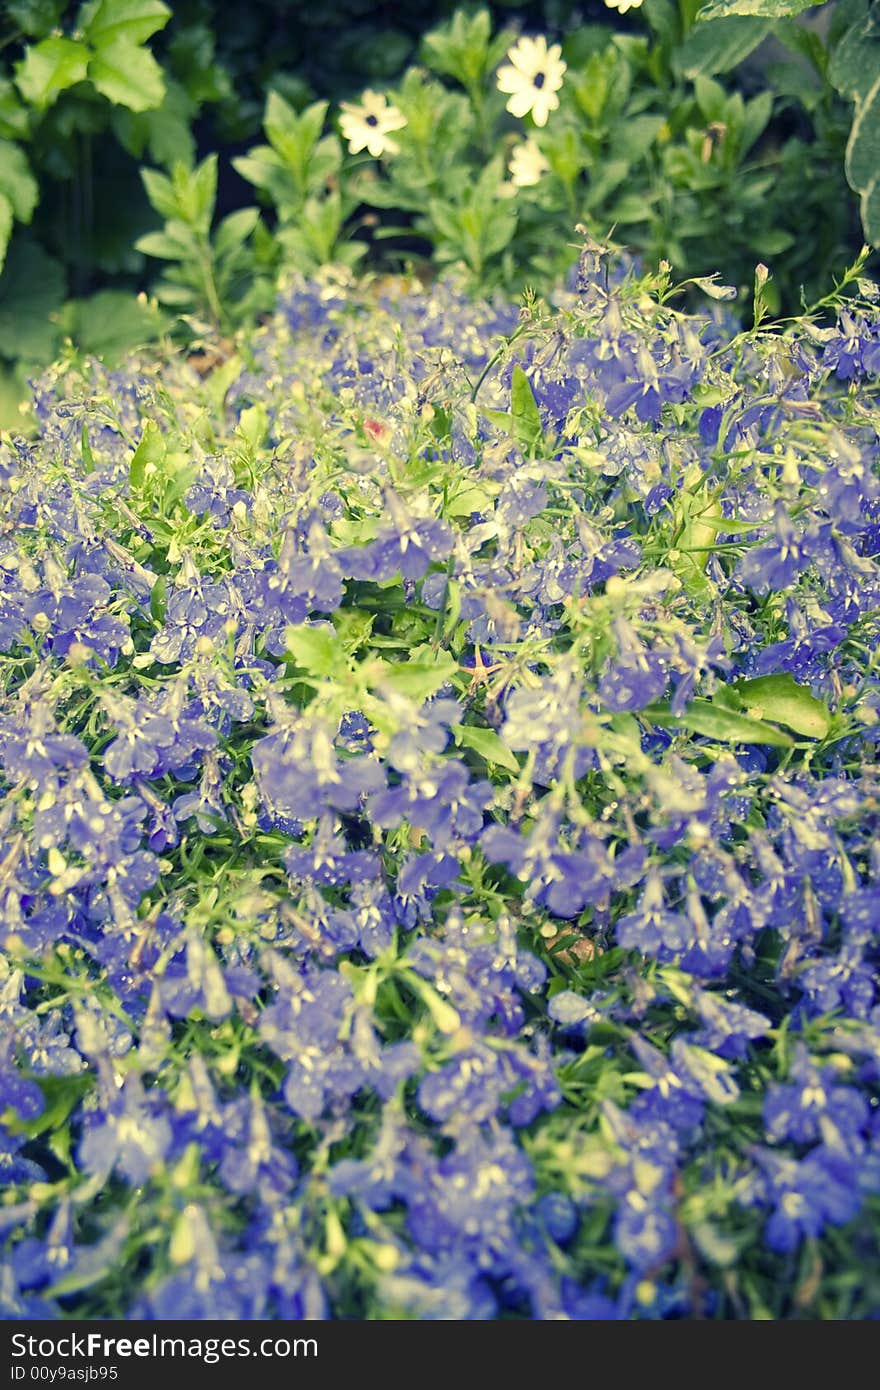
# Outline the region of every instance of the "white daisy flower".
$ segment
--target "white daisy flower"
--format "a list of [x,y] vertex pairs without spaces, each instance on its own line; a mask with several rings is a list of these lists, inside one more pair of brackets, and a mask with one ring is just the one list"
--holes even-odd
[[638,8],[642,5],[643,0],[604,0],[608,8],[616,9],[622,14],[626,13],[629,9]]
[[513,148],[509,165],[511,180],[515,187],[522,188],[536,185],[551,166],[534,139],[530,138]]
[[399,151],[399,144],[390,137],[390,132],[402,129],[407,125],[406,118],[395,106],[388,104],[385,95],[368,89],[363,92],[360,104],[341,102],[340,128],[351,153],[357,153],[366,148],[372,157],[378,158],[384,154],[393,154]]
[[499,68],[497,75],[498,90],[510,95],[505,108],[518,119],[530,112],[536,125],[542,127],[546,124],[550,111],[557,109],[560,103],[557,93],[562,86],[567,65],[561,58],[561,46],[555,43],[549,47],[543,35],[533,39],[523,36],[507,53],[510,63]]

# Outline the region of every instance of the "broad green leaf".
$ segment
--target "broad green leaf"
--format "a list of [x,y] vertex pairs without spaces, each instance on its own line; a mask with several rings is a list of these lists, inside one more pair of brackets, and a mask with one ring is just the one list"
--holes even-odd
[[148,49],[139,46],[123,34],[102,45],[91,59],[88,69],[88,76],[97,90],[110,101],[136,112],[160,107],[165,95],[165,85],[162,70]]
[[445,505],[444,515],[451,517],[462,517],[469,516],[473,513],[491,511],[493,506],[494,494],[487,486],[466,486]]
[[6,11],[8,17],[21,32],[30,38],[42,38],[50,34],[52,30],[58,27],[63,12],[66,7],[66,0],[7,0]]
[[517,775],[520,771],[520,765],[512,751],[496,733],[490,729],[467,725],[460,725],[453,730],[456,743],[472,749],[476,752],[488,763],[500,766]]
[[679,48],[674,51],[672,61],[673,69],[682,76],[691,80],[700,75],[710,76],[729,71],[750,55],[769,33],[771,26],[770,20],[759,17],[736,15],[728,18],[720,18],[696,25]]
[[29,383],[33,368],[26,363],[19,360],[10,368],[0,367],[0,430],[9,430],[20,433],[33,419],[29,414],[32,398],[32,392]]
[[644,717],[661,726],[680,728],[717,741],[734,744],[765,744],[782,747],[790,747],[793,741],[787,734],[771,725],[704,699],[698,699],[690,702],[680,719],[671,715],[667,706],[651,706],[644,711]]
[[333,628],[320,626],[290,626],[285,631],[287,649],[295,659],[298,666],[313,676],[328,676],[340,670],[345,665],[345,655],[339,635]]
[[863,98],[856,104],[856,112],[847,145],[845,163],[847,177],[851,186],[859,192],[865,192],[880,173],[880,75]]
[[880,76],[880,25],[876,12],[872,11],[848,29],[834,48],[828,69],[828,79],[835,88],[845,96],[863,98]]
[[389,664],[383,676],[383,683],[391,686],[398,692],[419,703],[432,695],[454,675],[458,668],[457,662],[445,652],[429,653],[430,649],[418,648],[411,659],[405,663]]
[[0,281],[0,355],[15,356],[35,364],[46,364],[53,356],[58,344],[59,335],[57,326],[49,317],[60,309],[65,296],[66,282],[62,266],[35,243],[16,239],[9,250],[3,277]]
[[60,320],[61,326],[83,352],[99,357],[111,366],[117,365],[125,355],[156,340],[167,325],[166,316],[145,297],[118,290],[102,290],[86,299],[70,301],[65,307]]
[[83,6],[79,18],[79,27],[83,29],[88,42],[100,49],[122,36],[137,45],[142,44],[167,24],[173,11],[160,0],[95,0],[91,3]]
[[52,36],[26,49],[25,56],[15,67],[15,82],[21,94],[30,105],[41,111],[53,103],[62,91],[86,79],[90,54],[86,45],[64,37]]
[[132,457],[129,467],[129,478],[131,487],[137,489],[143,486],[147,465],[157,465],[163,462],[166,456],[166,442],[157,425],[151,420],[145,424],[143,435]]
[[697,19],[703,22],[726,16],[758,16],[771,20],[783,18],[799,14],[805,10],[817,7],[825,0],[712,0],[698,14]]
[[808,688],[798,684],[788,672],[755,678],[736,683],[734,687],[750,717],[779,723],[806,737],[821,739],[827,734],[831,725],[831,714],[824,703],[812,695]]
[[21,222],[29,223],[38,199],[38,184],[32,173],[25,153],[20,146],[3,139],[0,143],[0,192],[8,199],[16,219]]
[[141,112],[135,112],[119,106],[112,115],[112,127],[124,148],[136,158],[141,160],[147,148],[153,161],[169,169],[178,161],[192,167],[195,154],[195,142],[190,128],[193,106],[183,87],[165,74],[165,95],[159,107]]
[[27,138],[29,133],[29,116],[27,107],[22,103],[11,81],[5,78],[0,78],[0,138],[17,140]]
[[238,432],[252,450],[256,451],[266,438],[269,428],[269,418],[265,407],[262,403],[258,403],[243,410],[239,418]]

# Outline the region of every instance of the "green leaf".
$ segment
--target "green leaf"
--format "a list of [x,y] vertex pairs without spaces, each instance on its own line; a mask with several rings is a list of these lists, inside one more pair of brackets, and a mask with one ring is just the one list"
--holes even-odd
[[29,117],[27,108],[21,101],[11,81],[5,78],[0,78],[0,138],[17,140],[27,138],[29,133]]
[[155,170],[144,168],[140,172],[147,196],[152,207],[163,217],[171,220],[179,215],[179,206],[172,180],[167,176]]
[[100,358],[114,367],[129,353],[156,340],[168,324],[166,316],[145,297],[118,290],[102,290],[86,299],[68,301],[60,320],[62,328],[83,352]]
[[419,703],[430,697],[456,673],[459,665],[449,654],[441,651],[433,652],[431,647],[415,648],[409,662],[389,664],[383,676],[383,683],[391,686],[398,692]]
[[15,1132],[25,1134],[31,1140],[62,1125],[82,1098],[93,1087],[93,1079],[81,1073],[67,1077],[57,1077],[47,1076],[40,1079],[39,1084],[45,1098],[45,1106],[40,1115],[31,1120],[18,1122],[14,1126]]
[[267,100],[263,126],[271,146],[280,157],[293,176],[299,192],[304,193],[309,182],[309,166],[324,127],[329,103],[323,100],[310,105],[298,115],[279,93],[270,90]]
[[827,706],[813,695],[807,687],[798,684],[789,673],[780,673],[735,683],[734,687],[750,717],[779,723],[806,737],[821,739],[827,734],[831,726],[832,718]]
[[189,228],[179,222],[170,222],[165,231],[149,233],[137,239],[135,249],[146,255],[165,260],[183,260],[196,254],[197,247]]
[[84,471],[88,474],[94,472],[95,468],[95,462],[93,452],[91,448],[87,424],[84,422],[82,426],[80,442]]
[[509,413],[495,410],[485,410],[484,414],[492,423],[505,430],[525,449],[534,448],[541,439],[543,434],[539,410],[528,378],[522,368],[517,364],[513,369],[511,388],[511,409]]
[[166,593],[167,587],[165,576],[160,574],[153,585],[150,594],[150,613],[157,625],[164,624],[167,602],[167,597]]
[[467,725],[460,725],[453,730],[456,743],[474,750],[488,763],[500,766],[517,775],[520,771],[520,765],[513,752],[495,732],[490,729]]
[[156,60],[148,50],[139,46],[122,33],[100,47],[90,61],[88,68],[88,76],[97,90],[110,101],[136,112],[160,107],[165,95],[165,85],[162,70]]
[[165,74],[166,93],[160,107],[142,112],[135,112],[123,107],[117,108],[112,117],[112,128],[126,150],[140,160],[146,148],[156,163],[170,169],[178,161],[191,168],[195,155],[195,142],[189,125],[193,107],[183,87]]
[[863,98],[880,76],[880,23],[874,10],[846,31],[834,48],[828,69],[828,80],[842,95],[853,98]]
[[81,8],[78,26],[83,29],[89,42],[97,48],[102,48],[123,36],[135,44],[141,44],[166,25],[173,12],[160,0],[95,0]]
[[686,729],[691,732],[717,741],[734,744],[765,744],[782,747],[790,747],[793,743],[789,736],[772,725],[736,712],[719,704],[703,699],[697,699],[690,703],[681,717],[677,718],[671,715],[667,706],[661,705],[650,706],[643,712],[646,719],[661,726]]
[[53,103],[61,92],[86,79],[90,52],[86,45],[64,37],[52,36],[26,49],[24,58],[15,65],[15,82],[21,94],[29,104],[41,111]]
[[862,193],[860,207],[863,226],[866,239],[873,246],[880,246],[880,176],[870,183]]
[[30,38],[43,38],[59,25],[62,13],[66,6],[66,0],[7,0],[6,10],[8,17],[20,31]]
[[690,80],[699,75],[711,76],[731,70],[751,54],[769,33],[771,26],[769,19],[739,15],[711,20],[694,26],[682,45],[672,54],[672,65],[675,72]]
[[860,192],[866,191],[877,177],[880,170],[880,75],[863,98],[857,102],[855,117],[847,144],[845,163],[847,177],[851,187]]
[[0,143],[0,192],[6,196],[18,221],[29,223],[39,195],[37,182],[31,171],[26,154],[19,145],[3,139]]
[[269,417],[265,407],[261,402],[255,405],[244,409],[239,417],[238,432],[254,453],[261,445],[269,432]]
[[10,248],[0,287],[0,355],[20,358],[33,363],[44,364],[51,360],[57,346],[59,333],[49,316],[60,308],[65,295],[66,283],[62,267],[37,244],[17,239]]
[[259,210],[255,207],[246,207],[229,214],[220,224],[215,235],[214,245],[217,256],[221,257],[241,247],[254,230],[259,219]]
[[140,489],[144,483],[147,465],[158,465],[164,462],[166,454],[166,442],[155,422],[149,420],[145,425],[143,435],[132,457],[129,467],[129,480],[132,488]]
[[697,15],[698,21],[707,21],[726,16],[758,16],[771,20],[792,16],[824,3],[824,0],[712,0]]
[[8,196],[0,191],[0,270],[1,272],[5,261],[13,224],[13,208]]
[[511,414],[517,422],[520,439],[529,444],[535,444],[541,437],[543,432],[539,410],[528,377],[517,363],[513,368],[511,390]]
[[311,675],[317,677],[332,675],[345,666],[345,655],[339,635],[333,628],[321,626],[290,626],[285,631],[287,649],[295,659],[298,666]]

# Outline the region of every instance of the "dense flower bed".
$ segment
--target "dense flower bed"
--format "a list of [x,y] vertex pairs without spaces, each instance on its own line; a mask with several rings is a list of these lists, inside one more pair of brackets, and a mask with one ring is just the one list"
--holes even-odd
[[2,445],[0,932],[0,1164],[6,1180],[0,1301],[6,1316],[559,1318],[875,1316],[880,1306],[880,1191],[877,772],[879,318],[872,286],[854,276],[837,322],[741,331],[711,280],[705,316],[678,313],[666,273],[645,277],[587,243],[572,283],[549,304],[471,303],[455,286],[348,280],[340,271],[292,286],[245,356],[152,363],[124,373],[67,361],[37,385],[38,439]]

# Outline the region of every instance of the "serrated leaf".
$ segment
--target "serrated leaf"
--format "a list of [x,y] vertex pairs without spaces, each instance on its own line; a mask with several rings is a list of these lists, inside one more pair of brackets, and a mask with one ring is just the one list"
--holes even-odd
[[29,223],[38,199],[39,193],[37,182],[33,175],[26,155],[19,145],[3,139],[0,143],[0,192],[7,197],[17,221]]
[[136,112],[140,112],[160,107],[165,95],[165,85],[162,70],[148,49],[139,46],[131,39],[122,34],[103,44],[91,59],[88,68],[88,75],[95,88],[110,101]]
[[137,489],[143,486],[147,464],[158,465],[164,461],[166,454],[166,443],[157,425],[152,421],[148,421],[145,425],[142,438],[133,455],[129,467],[129,479],[131,487]]
[[31,38],[41,38],[47,35],[57,27],[66,4],[66,0],[7,0],[6,10],[8,17],[22,33]]
[[691,80],[700,75],[710,76],[729,71],[750,55],[769,33],[771,26],[770,21],[758,16],[737,15],[707,21],[694,27],[679,48],[674,51],[672,65],[676,72]]
[[26,49],[25,56],[15,65],[15,83],[24,99],[39,111],[54,103],[62,91],[86,79],[90,55],[90,51],[86,45],[61,36],[52,36]]
[[321,626],[291,626],[286,629],[286,645],[298,666],[313,676],[328,676],[339,670],[346,660],[339,635],[333,628]]
[[167,24],[172,12],[161,0],[94,0],[94,3],[83,6],[79,18],[79,24],[89,42],[98,49],[124,36],[136,44],[142,44]]
[[27,138],[29,133],[29,120],[27,107],[23,104],[15,90],[12,81],[0,77],[0,137],[17,140]]
[[806,737],[821,739],[827,734],[831,726],[832,718],[827,706],[813,695],[807,687],[798,684],[788,672],[759,677],[735,683],[735,688],[744,708],[751,717],[781,724]]
[[86,299],[68,301],[59,322],[82,352],[99,357],[111,366],[116,365],[124,355],[157,339],[167,324],[166,316],[153,304],[144,298],[119,290],[102,290]]
[[680,717],[671,716],[668,706],[650,706],[643,712],[645,718],[662,727],[679,728],[721,742],[735,744],[763,744],[781,747],[792,747],[792,739],[781,730],[772,725],[736,712],[717,703],[702,699],[698,699],[691,702]]
[[493,730],[469,725],[460,725],[453,730],[456,744],[462,745],[475,751],[488,763],[502,767],[518,775],[520,771],[520,765],[513,752]]
[[847,145],[845,160],[846,174],[851,187],[860,192],[865,192],[877,178],[880,167],[880,77],[878,77],[863,99],[856,104],[856,112]]

